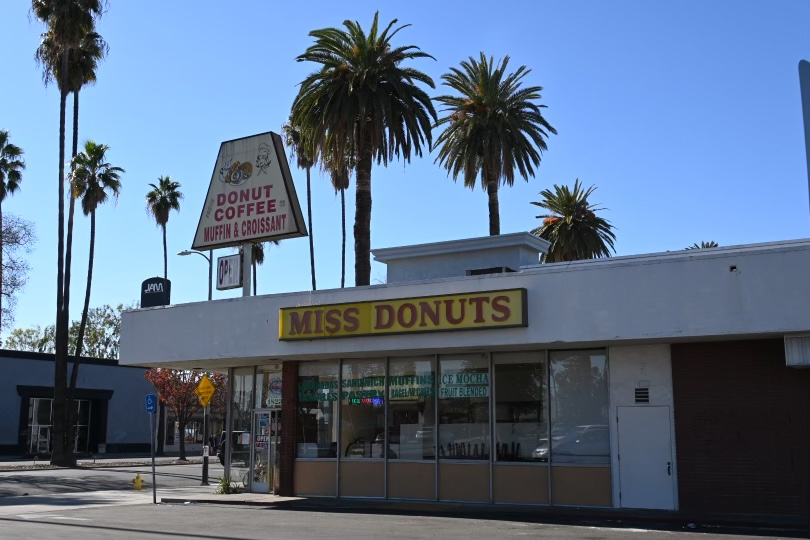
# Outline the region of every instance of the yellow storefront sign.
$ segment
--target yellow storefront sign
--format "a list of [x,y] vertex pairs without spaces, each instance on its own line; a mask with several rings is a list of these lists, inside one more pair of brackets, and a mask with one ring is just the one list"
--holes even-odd
[[420,297],[328,305],[281,308],[279,319],[279,340],[305,340],[342,337],[499,328],[527,326],[526,289],[521,288],[463,294]]

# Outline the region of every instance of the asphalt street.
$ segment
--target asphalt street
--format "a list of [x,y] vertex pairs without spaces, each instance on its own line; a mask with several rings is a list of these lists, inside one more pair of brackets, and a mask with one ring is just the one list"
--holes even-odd
[[568,539],[589,540],[738,540],[764,537],[663,531],[592,526],[555,525],[460,518],[339,513],[286,510],[261,507],[244,507],[225,505],[140,505],[117,506],[113,512],[110,507],[77,509],[66,512],[54,511],[0,516],[0,535],[4,540],[40,538],[103,540],[142,540],[160,538],[182,539],[285,540],[319,540],[327,538],[337,540],[433,540],[438,538],[444,540]]

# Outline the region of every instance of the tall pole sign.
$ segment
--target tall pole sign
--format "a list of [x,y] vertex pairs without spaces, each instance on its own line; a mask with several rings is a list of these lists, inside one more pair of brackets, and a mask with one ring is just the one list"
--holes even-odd
[[808,192],[810,195],[810,62],[802,59],[799,63],[799,72],[804,129],[805,138],[806,160],[808,172]]
[[[249,137],[223,142],[218,153],[192,247],[196,250],[206,250],[225,247],[231,247],[272,240],[307,236],[307,231],[294,186],[281,137],[273,131]],[[246,277],[248,269],[243,268]]]

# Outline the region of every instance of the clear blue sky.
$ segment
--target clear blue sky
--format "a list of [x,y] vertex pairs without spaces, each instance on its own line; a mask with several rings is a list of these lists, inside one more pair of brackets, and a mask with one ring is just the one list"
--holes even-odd
[[[597,184],[594,200],[606,206],[604,214],[616,227],[618,255],[676,250],[706,239],[727,245],[809,237],[808,193],[797,66],[800,59],[810,57],[810,3],[806,0],[755,1],[649,0],[503,2],[485,9],[474,2],[420,1],[384,4],[380,18],[413,25],[396,36],[394,44],[415,44],[436,58],[413,63],[439,83],[441,75],[470,55],[511,56],[514,67],[524,64],[533,69],[525,83],[542,86],[547,118],[560,134],[551,138],[536,177],[500,192],[503,233],[531,230],[537,223],[539,192],[555,183]],[[141,280],[163,273],[161,235],[145,211],[147,184],[166,174],[181,183],[185,196],[181,213],[172,215],[168,224],[169,270],[175,304],[206,299],[207,263],[199,256],[177,257],[176,252],[190,247],[220,142],[269,130],[280,131],[300,82],[314,67],[294,60],[312,41],[307,32],[353,19],[368,28],[375,8],[372,2],[309,2],[112,0],[97,29],[110,44],[110,55],[98,71],[98,84],[81,93],[80,138],[110,144],[109,161],[126,168],[120,200],[99,210],[92,305],[128,303],[138,299]],[[25,152],[28,165],[20,192],[6,201],[2,209],[35,221],[39,237],[27,286],[19,297],[15,327],[53,323],[55,299],[59,96],[55,86],[44,87],[33,56],[43,27],[29,15],[29,1],[4,2],[0,24],[4,76],[0,91],[0,125]],[[436,154],[373,169],[372,249],[487,235],[487,196],[454,183],[433,161]],[[340,286],[340,205],[326,178],[315,173],[312,183],[318,289]],[[258,276],[260,294],[310,289],[308,241],[300,237],[270,248]],[[81,217],[76,226],[71,312],[78,319],[84,292],[89,223]],[[347,284],[354,284],[351,227],[354,215],[353,188],[347,195],[348,243]],[[303,206],[305,174],[292,170]],[[385,267],[373,262],[372,282],[384,280]],[[214,299],[239,295],[239,291],[214,292]]]

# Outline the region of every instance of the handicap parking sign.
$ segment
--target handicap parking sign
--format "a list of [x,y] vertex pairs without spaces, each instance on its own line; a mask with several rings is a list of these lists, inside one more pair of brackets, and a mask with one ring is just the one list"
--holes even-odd
[[146,414],[154,414],[156,411],[156,396],[152,394],[146,394]]

